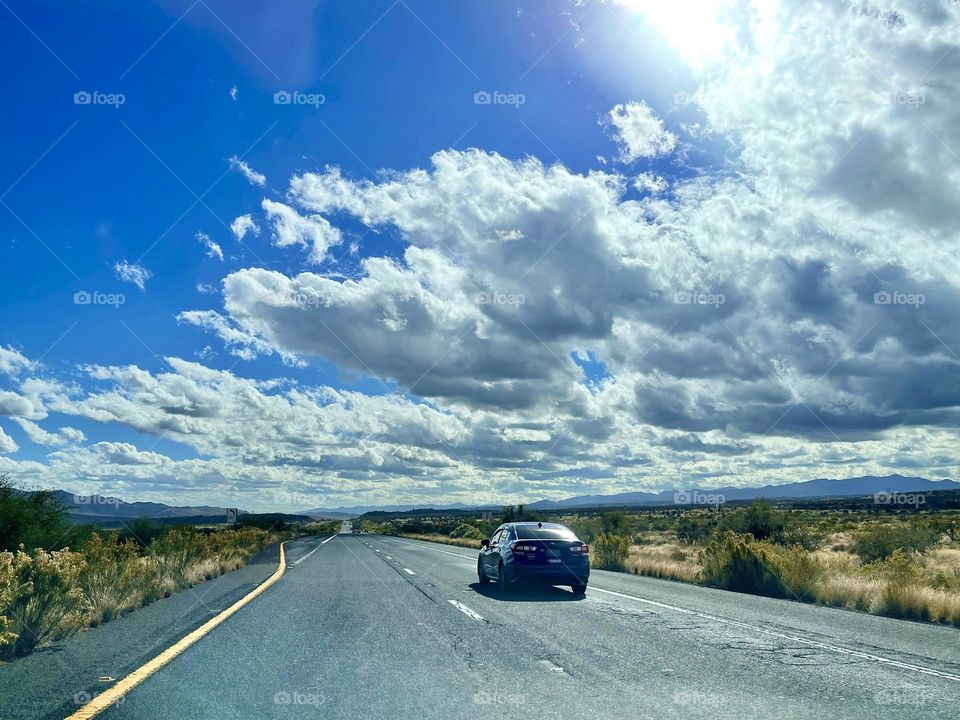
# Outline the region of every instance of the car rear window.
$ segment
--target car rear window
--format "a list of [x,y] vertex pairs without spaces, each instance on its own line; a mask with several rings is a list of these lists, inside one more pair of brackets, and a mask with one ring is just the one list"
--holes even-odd
[[541,528],[530,526],[516,526],[515,529],[518,539],[571,540],[575,540],[576,536],[567,528],[551,528],[545,527]]

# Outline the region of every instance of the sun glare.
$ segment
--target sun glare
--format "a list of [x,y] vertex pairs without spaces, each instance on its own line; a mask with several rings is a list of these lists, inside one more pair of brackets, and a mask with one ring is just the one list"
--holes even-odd
[[693,69],[700,70],[713,58],[719,57],[734,38],[734,28],[723,21],[722,13],[731,6],[731,0],[614,0],[619,4],[640,13],[677,53],[682,60]]

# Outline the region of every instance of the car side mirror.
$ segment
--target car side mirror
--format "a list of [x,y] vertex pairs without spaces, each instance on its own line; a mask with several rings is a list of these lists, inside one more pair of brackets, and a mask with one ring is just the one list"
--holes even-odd
[[480,542],[481,547],[489,547],[490,543],[488,539],[482,539]]

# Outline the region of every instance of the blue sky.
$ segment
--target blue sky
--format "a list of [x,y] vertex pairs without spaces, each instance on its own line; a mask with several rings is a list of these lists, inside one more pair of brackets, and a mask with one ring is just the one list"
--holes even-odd
[[[833,62],[827,50],[803,47],[792,2],[766,17],[753,16],[739,3],[710,0],[695,19],[640,0],[575,3],[312,2],[264,5],[250,2],[10,2],[1,12],[4,156],[0,212],[0,345],[24,360],[1,387],[32,405],[0,413],[7,448],[0,468],[26,481],[157,499],[230,500],[259,507],[433,498],[506,500],[673,485],[789,480],[916,467],[897,450],[922,433],[931,475],[955,471],[949,444],[956,398],[945,384],[911,404],[908,390],[884,399],[862,384],[863,368],[909,388],[926,368],[954,377],[953,333],[944,327],[954,288],[937,275],[932,235],[949,244],[951,160],[930,136],[952,145],[948,97],[920,95],[954,65],[915,48],[881,21],[841,10],[832,31],[877,69],[841,75],[835,89],[795,73],[806,62]],[[308,451],[291,439],[296,420],[298,391],[312,396],[313,412],[354,412],[364,398],[381,399],[342,427],[330,416]],[[919,133],[911,162],[937,162],[920,182],[941,182],[923,201],[897,196],[904,131]],[[225,435],[267,402],[293,413],[244,439]],[[311,298],[308,308],[263,306],[263,289],[279,283]],[[221,397],[232,391],[231,410],[163,405],[201,389]],[[388,437],[396,402],[419,418],[413,435]],[[884,308],[862,300],[884,290],[925,298]],[[906,15],[905,32],[947,32],[949,24]],[[691,435],[717,448],[713,455],[671,455]],[[80,430],[83,442],[31,433],[23,424]],[[222,373],[215,382],[170,367],[169,357]],[[305,223],[285,229],[264,201],[290,208]],[[82,292],[123,296],[120,306],[74,302]],[[865,102],[828,121],[842,91]],[[238,238],[230,224],[247,213],[260,231]],[[876,177],[869,203],[856,189],[864,169]],[[898,364],[876,353],[886,341],[906,350]],[[895,56],[887,61],[856,33],[869,32]],[[323,100],[278,105],[277,92]],[[424,181],[438,205],[412,200]],[[902,223],[910,231],[905,244],[885,239]],[[477,288],[513,301],[477,302]],[[174,428],[156,410],[197,423]],[[474,314],[467,324],[449,321],[460,307]],[[310,256],[315,231],[331,242]],[[335,198],[317,188],[344,178]],[[477,104],[477,93],[500,93],[492,104]],[[410,282],[424,304],[410,306]],[[864,93],[894,98],[877,106]],[[444,151],[457,170],[442,173]],[[251,168],[251,182],[229,158]]]

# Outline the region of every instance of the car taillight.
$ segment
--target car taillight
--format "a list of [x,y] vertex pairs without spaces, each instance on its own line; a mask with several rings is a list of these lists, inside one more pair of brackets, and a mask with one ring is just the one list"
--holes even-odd
[[578,546],[573,546],[569,548],[572,553],[585,554],[589,554],[589,545],[585,544],[582,544]]
[[519,543],[513,543],[511,546],[511,550],[514,552],[527,553],[534,553],[538,550],[537,546]]

